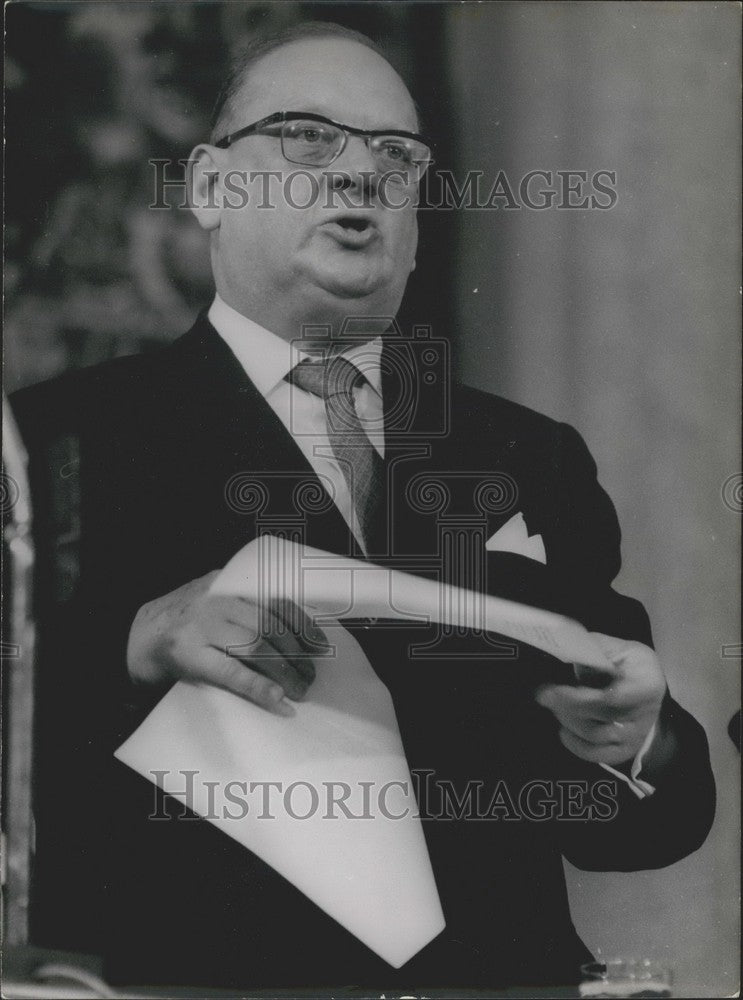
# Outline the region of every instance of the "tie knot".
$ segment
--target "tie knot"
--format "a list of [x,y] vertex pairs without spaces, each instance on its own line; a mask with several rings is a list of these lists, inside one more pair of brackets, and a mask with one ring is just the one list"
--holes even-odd
[[334,396],[341,396],[352,402],[354,388],[365,380],[363,373],[354,365],[340,354],[316,360],[310,358],[304,360],[297,365],[285,376],[286,380],[304,390],[327,400]]

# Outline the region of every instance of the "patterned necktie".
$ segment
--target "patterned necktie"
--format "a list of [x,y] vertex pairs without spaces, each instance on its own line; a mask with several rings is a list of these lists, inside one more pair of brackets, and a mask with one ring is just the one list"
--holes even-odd
[[333,453],[340,466],[347,484],[363,537],[367,553],[378,550],[377,541],[379,536],[383,494],[384,464],[365,431],[355,409],[354,389],[367,381],[363,373],[344,357],[336,355],[318,360],[306,358],[285,376],[287,381],[323,399],[325,403],[327,431]]

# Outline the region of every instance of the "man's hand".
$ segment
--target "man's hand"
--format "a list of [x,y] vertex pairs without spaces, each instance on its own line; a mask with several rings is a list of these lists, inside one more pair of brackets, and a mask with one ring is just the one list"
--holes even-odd
[[590,762],[615,765],[633,760],[658,717],[666,688],[666,681],[654,651],[641,643],[622,640],[597,633],[591,633],[612,663],[612,670],[602,671],[589,667],[576,666],[578,685],[550,684],[540,686],[536,693],[536,702],[553,712],[560,724],[559,737],[564,746],[575,755]]
[[284,699],[302,700],[316,675],[312,656],[321,654],[328,645],[325,636],[296,605],[286,605],[268,610],[241,598],[209,594],[208,589],[216,575],[216,570],[142,606],[136,615],[129,634],[127,665],[131,677],[136,683],[157,684],[181,679],[208,683],[235,693],[276,714],[292,716],[295,709]]

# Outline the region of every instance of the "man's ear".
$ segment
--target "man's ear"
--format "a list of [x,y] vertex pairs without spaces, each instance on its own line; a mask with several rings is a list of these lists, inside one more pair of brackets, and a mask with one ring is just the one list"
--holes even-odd
[[201,144],[192,151],[188,164],[187,175],[187,182],[189,205],[199,224],[206,231],[217,229],[220,223],[223,194],[222,178],[226,168],[226,151],[209,144]]

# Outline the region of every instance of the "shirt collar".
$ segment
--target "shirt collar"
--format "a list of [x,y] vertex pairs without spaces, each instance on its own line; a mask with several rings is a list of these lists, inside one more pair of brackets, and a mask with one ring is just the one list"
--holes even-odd
[[[208,319],[231,350],[252,382],[265,398],[275,389],[293,367],[308,356],[283,339],[232,308],[217,293],[208,313]],[[383,343],[380,336],[371,341],[357,344],[342,352],[343,356],[352,362],[363,359],[362,369],[369,383],[378,395],[382,398],[381,355]]]

